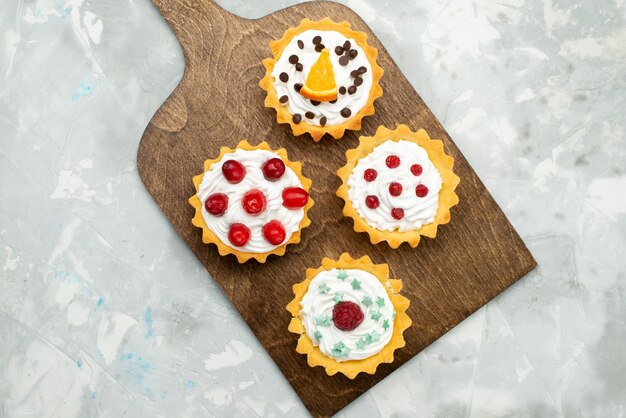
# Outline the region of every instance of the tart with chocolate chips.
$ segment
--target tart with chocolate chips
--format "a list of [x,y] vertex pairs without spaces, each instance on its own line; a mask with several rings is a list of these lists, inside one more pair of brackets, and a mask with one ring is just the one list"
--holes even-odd
[[376,63],[377,50],[366,43],[366,33],[351,30],[349,22],[335,23],[327,17],[319,21],[303,20],[298,27],[288,29],[282,38],[269,44],[274,57],[263,60],[267,72],[259,85],[267,92],[265,106],[276,110],[278,123],[290,124],[295,136],[309,133],[314,140],[319,141],[326,133],[339,140],[347,130],[360,130],[362,117],[374,114],[374,101],[383,95],[380,82],[384,70]]

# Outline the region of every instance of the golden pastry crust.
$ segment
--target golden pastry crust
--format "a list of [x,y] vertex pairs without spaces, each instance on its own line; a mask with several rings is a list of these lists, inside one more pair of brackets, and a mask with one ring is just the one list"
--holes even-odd
[[[319,366],[324,367],[328,375],[332,376],[339,372],[352,380],[361,372],[374,374],[379,364],[393,362],[395,350],[405,346],[403,332],[411,326],[412,322],[406,312],[410,304],[409,300],[399,294],[402,288],[401,280],[389,279],[389,269],[387,264],[373,264],[370,258],[366,256],[356,259],[351,258],[347,253],[343,253],[337,261],[327,258],[323,258],[321,267],[314,269],[306,269],[306,280],[293,285],[294,299],[285,307],[293,316],[288,328],[290,332],[300,335],[296,349],[298,353],[307,355],[308,365],[312,367]],[[301,303],[302,299],[308,290],[309,284],[314,277],[322,271],[334,269],[358,269],[366,271],[376,276],[384,286],[396,312],[391,340],[385,346],[381,351],[365,359],[340,362],[322,353],[307,336],[300,312],[302,308]]]
[[[319,21],[312,21],[305,18],[297,27],[288,29],[281,39],[270,42],[269,46],[273,54],[273,58],[267,58],[262,61],[266,69],[266,74],[259,84],[267,93],[264,103],[266,107],[275,109],[277,113],[277,123],[291,125],[293,135],[298,136],[308,132],[317,143],[327,133],[336,139],[342,138],[346,130],[359,130],[361,126],[361,121],[363,117],[375,114],[374,101],[383,95],[380,80],[384,71],[376,62],[378,51],[366,43],[367,37],[365,33],[351,30],[349,22],[335,23],[330,18],[325,18]],[[280,57],[285,47],[289,44],[293,37],[305,31],[312,29],[316,30],[335,31],[339,32],[345,36],[354,39],[363,50],[372,68],[373,80],[367,103],[357,114],[341,124],[330,126],[316,126],[308,123],[304,120],[297,124],[293,122],[292,115],[285,106],[280,103],[273,85],[275,81],[271,74],[277,61]]]
[[278,247],[271,251],[263,253],[254,253],[239,251],[223,243],[208,227],[202,215],[202,203],[197,195],[202,180],[205,173],[210,170],[211,165],[220,161],[224,155],[235,151],[235,149],[252,150],[265,150],[274,152],[279,155],[287,167],[291,168],[297,175],[302,185],[303,189],[310,193],[311,180],[303,176],[301,171],[302,165],[300,162],[291,162],[285,149],[272,150],[269,146],[267,142],[263,142],[256,146],[253,146],[243,139],[234,150],[227,147],[221,147],[220,154],[217,158],[204,161],[204,173],[193,177],[193,182],[197,193],[188,199],[189,203],[195,208],[195,214],[191,221],[193,225],[202,229],[202,239],[204,243],[216,245],[221,256],[231,254],[235,255],[239,263],[243,263],[251,259],[254,259],[263,264],[269,255],[274,254],[280,256],[284,255],[287,245],[299,243],[301,239],[301,233],[302,229],[309,226],[311,222],[307,214],[309,209],[313,206],[314,202],[310,195],[308,201],[304,208],[304,215],[299,225],[299,229],[292,234],[287,241]]
[[[459,198],[454,191],[461,180],[452,170],[454,162],[453,158],[445,153],[443,141],[435,139],[431,139],[424,129],[414,132],[405,125],[400,125],[394,130],[390,130],[381,125],[373,137],[360,137],[359,147],[346,151],[347,164],[336,172],[342,180],[342,184],[335,194],[346,201],[342,212],[346,216],[353,219],[355,232],[367,232],[373,245],[384,241],[391,247],[397,249],[404,241],[414,248],[419,244],[422,235],[432,238],[436,237],[437,227],[450,221],[450,208],[459,203]],[[398,141],[405,140],[414,142],[426,150],[431,161],[440,173],[442,180],[442,186],[438,196],[439,206],[434,221],[416,230],[403,232],[395,231],[382,231],[371,226],[358,213],[354,207],[348,195],[348,179],[359,160],[372,152],[375,147],[388,140]]]

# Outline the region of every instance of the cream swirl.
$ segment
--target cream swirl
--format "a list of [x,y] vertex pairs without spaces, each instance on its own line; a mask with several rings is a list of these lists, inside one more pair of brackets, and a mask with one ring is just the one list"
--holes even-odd
[[[288,209],[283,206],[282,193],[286,187],[302,187],[299,177],[289,166],[285,166],[285,171],[280,179],[271,182],[265,179],[261,168],[263,163],[272,158],[281,158],[278,154],[265,150],[247,150],[237,149],[233,152],[225,154],[219,162],[214,163],[204,175],[197,195],[202,203],[202,214],[207,226],[225,245],[240,251],[252,253],[266,253],[281,245],[271,245],[264,237],[262,233],[262,227],[271,220],[279,220],[284,226],[286,233],[285,243],[297,229],[305,213],[303,209]],[[259,214],[254,216],[247,213],[241,204],[243,195],[251,189],[257,189],[263,192],[267,201],[267,208]],[[237,184],[231,184],[224,177],[222,173],[222,166],[224,162],[231,159],[239,162],[246,168],[246,174],[243,180]],[[222,216],[215,216],[207,212],[204,203],[207,198],[214,193],[225,193],[228,197],[228,208]],[[251,235],[249,241],[242,247],[233,247],[228,238],[229,227],[235,223],[242,223],[250,229]]]
[[[301,302],[301,314],[307,335],[314,345],[318,346],[322,353],[340,362],[344,361],[365,359],[381,351],[390,340],[392,335],[395,317],[394,307],[383,284],[371,273],[357,269],[338,270],[334,268],[319,273],[310,281],[308,289]],[[364,315],[363,321],[352,331],[342,331],[333,324],[333,308],[340,301],[348,301],[358,304]]]
[[[285,104],[292,115],[300,114],[307,123],[321,127],[320,118],[326,117],[326,126],[338,125],[344,122],[349,118],[342,116],[341,111],[345,108],[349,109],[353,118],[367,104],[373,81],[372,69],[364,51],[355,41],[336,31],[308,30],[294,36],[285,48],[273,68],[274,87],[279,98],[286,96],[288,100]],[[294,88],[295,83],[304,84],[309,70],[317,60],[320,53],[316,51],[312,39],[320,35],[322,44],[329,49],[337,87],[347,89],[344,94],[339,93],[335,103],[327,102],[322,102],[317,105],[312,104],[310,100],[302,96]],[[346,41],[350,42],[350,48],[357,51],[357,56],[344,66],[339,63],[340,56],[335,53],[336,46],[343,46]],[[365,66],[366,72],[361,74],[362,84],[356,88],[356,92],[350,94],[346,91],[354,82],[355,78],[351,76],[351,72],[360,68]],[[303,71],[297,71],[296,65],[289,63],[289,57],[296,54],[299,63],[303,66]],[[280,79],[281,72],[289,75],[286,83]],[[313,119],[305,118],[306,112],[311,112],[315,115]],[[303,49],[299,48],[298,41],[302,41]]]
[[[438,209],[438,194],[442,185],[442,179],[440,174],[429,158],[426,150],[413,142],[405,140],[395,141],[389,140],[377,146],[370,154],[359,160],[347,182],[349,199],[359,215],[371,226],[379,230],[404,232],[419,229],[425,224],[433,222]],[[399,156],[400,164],[395,168],[389,168],[386,164],[386,158],[391,155]],[[363,177],[366,169],[375,169],[378,176],[372,181],[368,181]],[[402,191],[397,197],[391,194],[389,188],[392,183],[400,183]],[[366,203],[366,196],[375,196],[379,202],[379,206],[375,208],[368,207]],[[426,186],[427,192],[425,196],[419,197],[416,192],[418,185]],[[403,215],[401,219],[396,219],[392,214],[392,209],[403,209]],[[421,173],[417,175],[412,172],[411,167],[416,164],[421,167]]]

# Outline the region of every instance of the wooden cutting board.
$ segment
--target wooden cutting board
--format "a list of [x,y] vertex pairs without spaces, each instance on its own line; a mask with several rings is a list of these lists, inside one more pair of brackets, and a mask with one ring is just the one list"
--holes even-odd
[[[398,68],[381,43],[357,14],[342,5],[325,2],[304,3],[253,21],[232,15],[209,0],[153,0],[177,36],[184,50],[186,66],[182,82],[155,115],[143,134],[139,147],[137,164],[141,179],[172,224],[230,299],[313,415],[326,416],[336,413],[537,265],[525,245],[459,150]],[[403,279],[403,294],[412,301],[408,311],[414,325],[405,332],[406,347],[395,352],[395,363],[381,365],[375,375],[359,375],[354,381],[338,375],[329,378],[321,367],[309,368],[306,357],[295,352],[297,336],[286,331],[291,316],[284,308],[292,298],[292,284],[303,280],[306,267],[318,267],[323,257],[337,258],[345,250],[355,257],[368,255],[376,262],[388,263],[393,277]],[[376,103],[376,116],[365,118],[361,133],[349,133],[340,141],[327,139],[315,144],[308,136],[292,137],[289,126],[275,123],[275,112],[263,106],[265,92],[257,85],[264,74],[262,59],[270,56],[269,41],[280,38],[286,29],[297,25],[305,17],[316,20],[327,16],[338,22],[345,20],[351,22],[354,29],[366,32],[370,43],[379,50],[378,63],[386,70],[381,83],[385,94]],[[439,228],[437,239],[424,238],[415,250],[405,245],[393,251],[386,245],[371,245],[366,234],[353,233],[351,220],[341,217],[342,201],[334,195],[341,182],[334,172],[345,163],[345,150],[357,146],[359,134],[372,135],[380,124],[393,129],[402,122],[415,130],[425,128],[432,137],[443,139],[447,152],[455,158],[455,171],[462,179],[457,191],[461,203],[452,209],[452,223]],[[303,161],[303,174],[313,180],[312,195],[316,203],[309,213],[313,225],[303,231],[301,244],[289,246],[284,257],[271,256],[265,264],[250,262],[240,266],[232,256],[220,257],[215,247],[202,244],[200,230],[190,224],[194,211],[186,200],[195,193],[191,177],[202,172],[204,159],[216,157],[222,145],[233,147],[244,137],[254,144],[267,140],[273,148],[286,147],[291,160]]]

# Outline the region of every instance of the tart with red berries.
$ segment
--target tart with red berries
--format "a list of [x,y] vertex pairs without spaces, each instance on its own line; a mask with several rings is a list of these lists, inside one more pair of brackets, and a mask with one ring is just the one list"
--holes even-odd
[[374,114],[374,101],[383,95],[380,81],[384,70],[376,63],[377,49],[367,44],[365,33],[352,30],[348,22],[336,23],[327,17],[319,21],[303,19],[298,27],[288,29],[281,39],[270,42],[270,47],[273,57],[263,60],[266,71],[265,77],[260,81],[260,85],[267,93],[264,106],[277,110],[277,123],[289,124],[295,137],[308,132],[315,141],[319,141],[326,133],[339,140],[347,130],[360,130],[362,118]]
[[286,308],[293,315],[288,330],[299,335],[296,352],[307,355],[309,367],[322,366],[330,376],[340,372],[352,380],[361,372],[374,374],[379,364],[393,362],[395,350],[405,345],[403,333],[412,323],[406,312],[410,301],[399,294],[402,287],[401,280],[389,279],[389,267],[385,264],[373,264],[369,257],[354,259],[344,252],[337,261],[325,257],[320,268],[306,270],[306,280],[293,286],[295,297]]
[[443,141],[430,138],[424,129],[414,132],[404,125],[399,125],[394,131],[381,126],[373,137],[361,137],[359,146],[346,152],[347,164],[336,172],[343,182],[336,194],[345,201],[343,214],[353,219],[355,232],[367,232],[373,245],[385,241],[395,250],[404,242],[415,248],[419,244],[421,235],[435,239],[438,226],[450,222],[450,208],[459,202],[455,190],[460,180],[453,172],[453,158],[445,153]]
[[204,161],[204,173],[192,178],[197,193],[188,200],[196,210],[191,224],[202,229],[202,238],[204,243],[216,245],[220,255],[234,254],[240,263],[253,259],[263,263],[270,254],[284,255],[287,245],[300,242],[301,229],[311,225],[307,213],[314,201],[308,196],[312,181],[301,174],[301,163],[289,161],[285,149],[271,150],[266,141],[254,147],[244,140],[239,143],[236,149],[222,147],[220,154],[216,159]]

